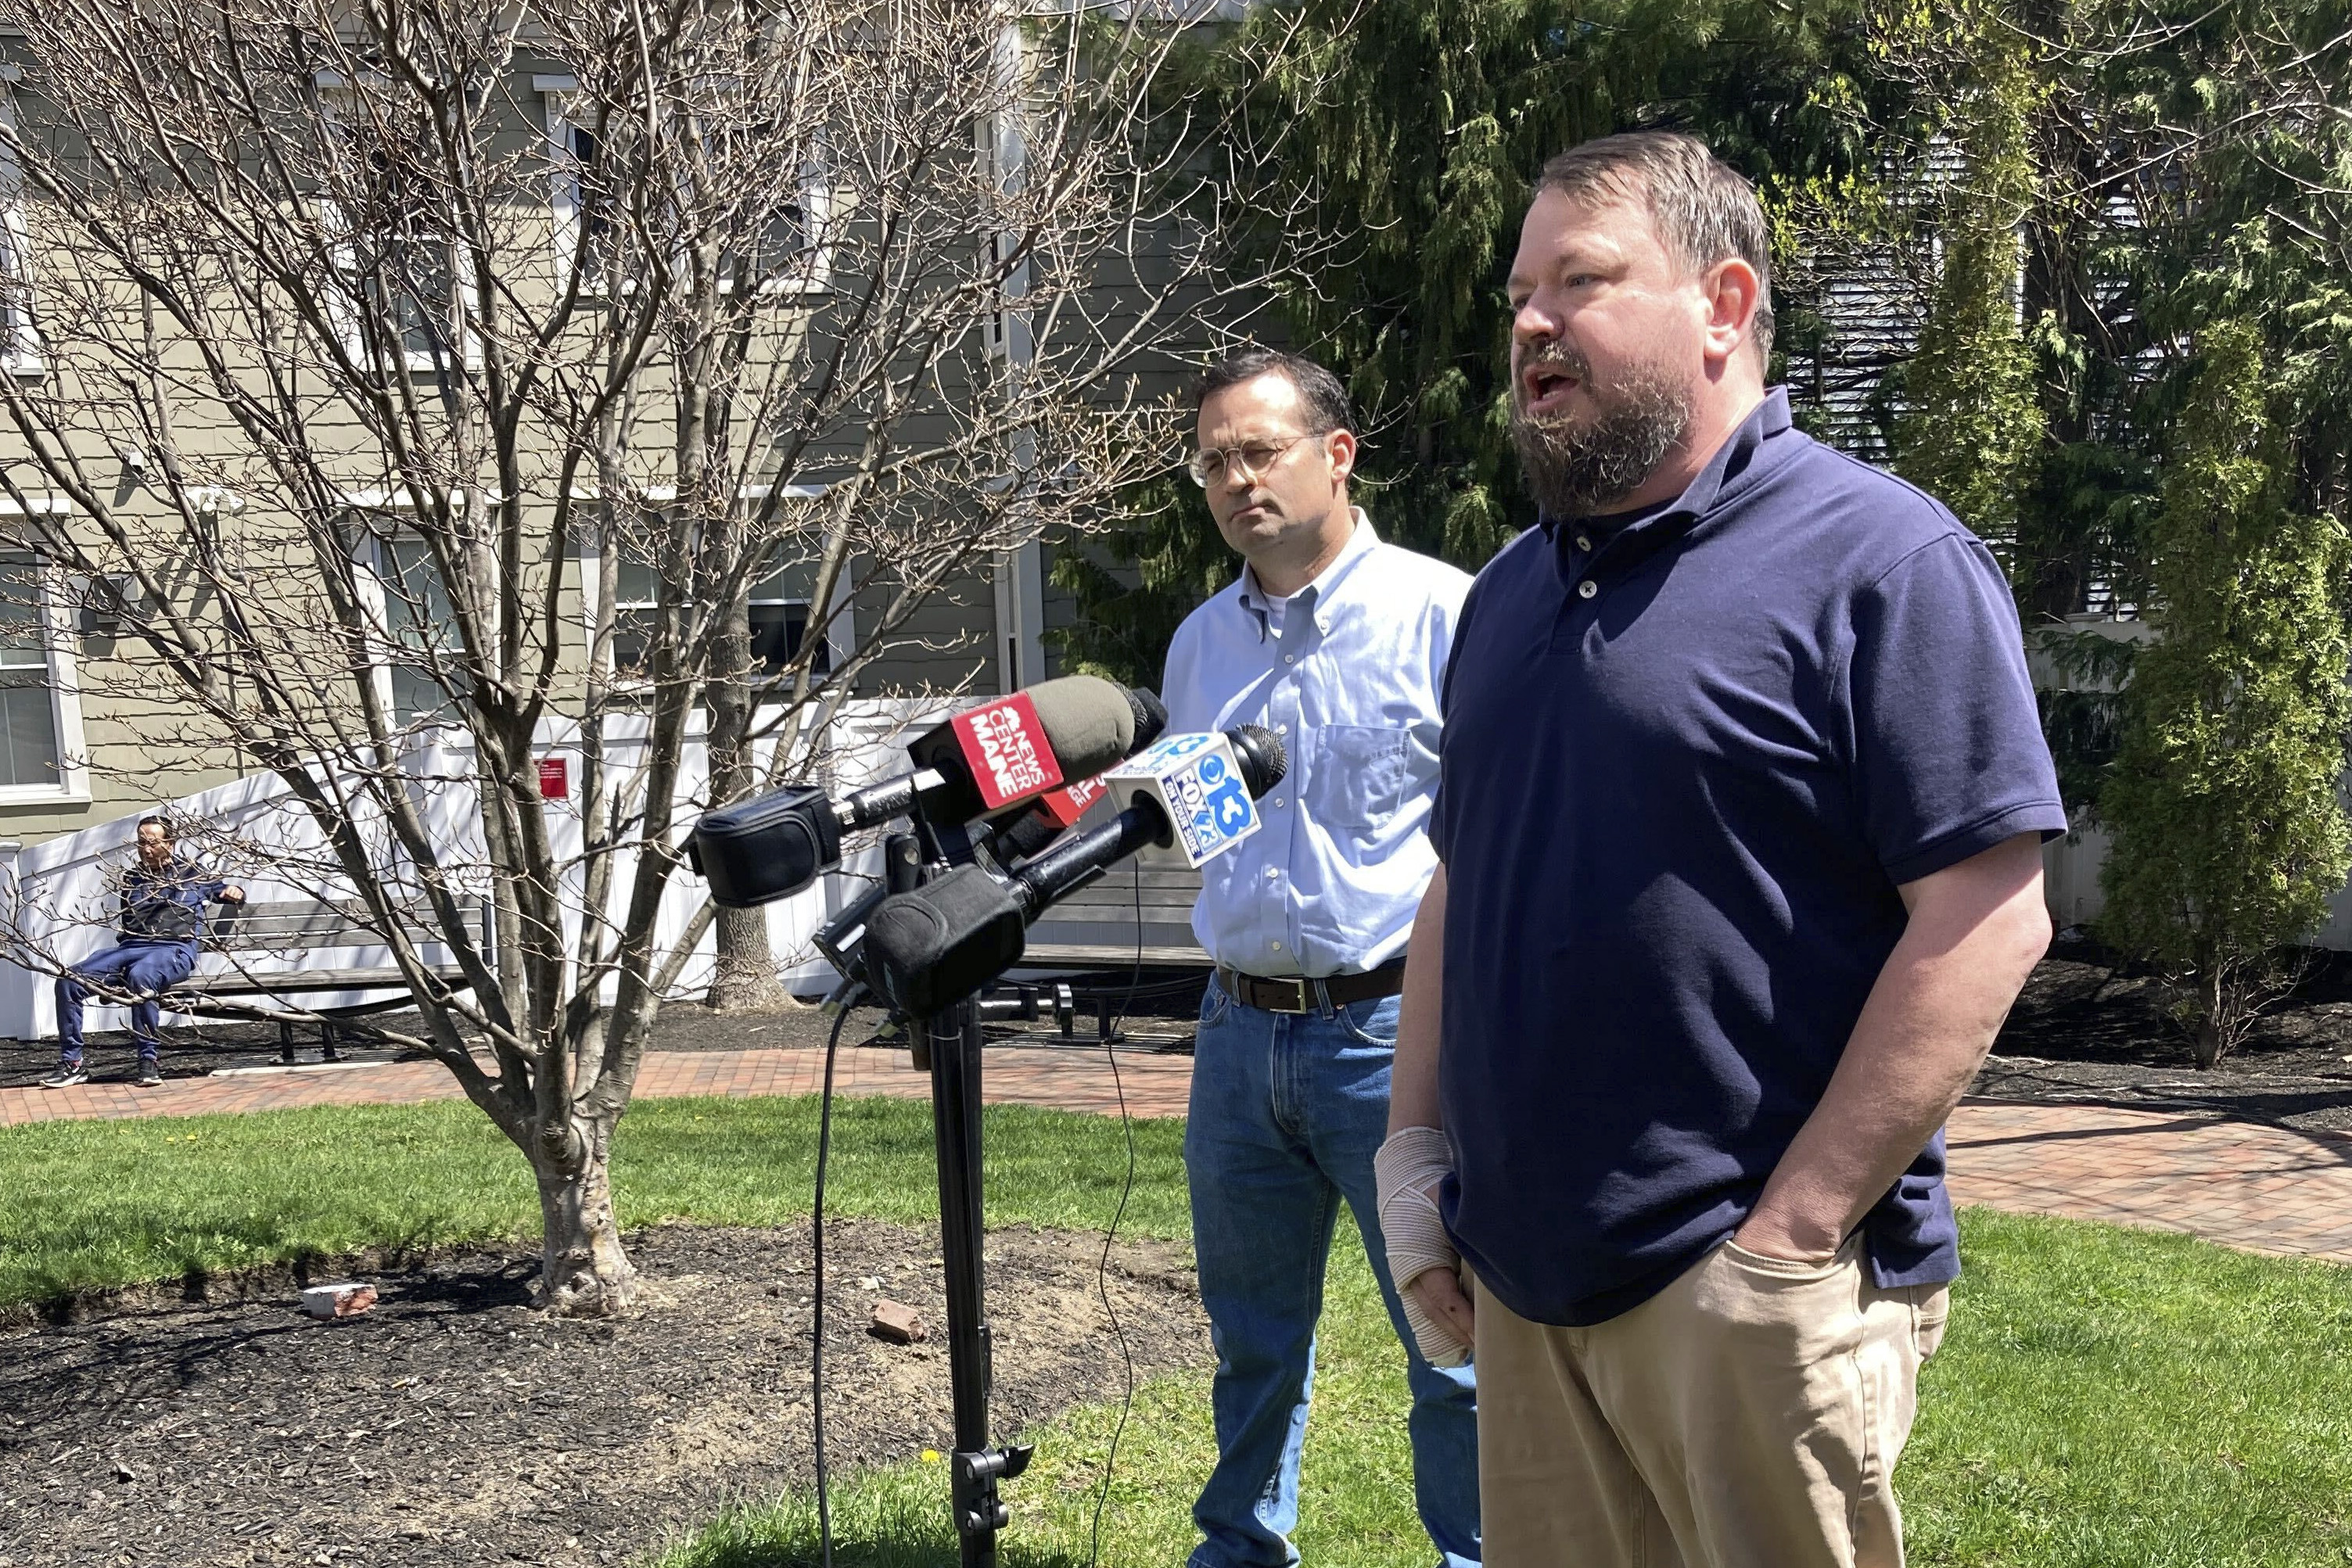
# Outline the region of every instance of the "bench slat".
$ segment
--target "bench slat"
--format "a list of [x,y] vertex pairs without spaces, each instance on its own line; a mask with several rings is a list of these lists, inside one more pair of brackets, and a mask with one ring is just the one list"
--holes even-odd
[[[232,972],[195,975],[169,988],[163,996],[183,995],[288,995],[341,990],[388,988],[406,986],[406,978],[397,968],[363,968],[327,969],[312,968],[248,976]],[[428,973],[453,982],[463,977],[463,970],[455,965],[426,966]]]

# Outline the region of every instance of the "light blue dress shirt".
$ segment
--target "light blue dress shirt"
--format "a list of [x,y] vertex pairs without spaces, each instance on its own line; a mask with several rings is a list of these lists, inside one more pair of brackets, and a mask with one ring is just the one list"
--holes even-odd
[[1419,903],[1437,863],[1426,832],[1437,778],[1441,683],[1469,576],[1439,561],[1381,542],[1360,508],[1349,541],[1319,578],[1289,598],[1279,634],[1269,626],[1265,596],[1250,570],[1190,615],[1172,638],[1162,685],[1171,734],[1262,724],[1282,739],[1290,762],[1286,779],[1259,801],[1264,826],[1238,846],[1207,863],[1192,922],[1196,938],[1218,964],[1250,975],[1325,977],[1375,968],[1403,952]]

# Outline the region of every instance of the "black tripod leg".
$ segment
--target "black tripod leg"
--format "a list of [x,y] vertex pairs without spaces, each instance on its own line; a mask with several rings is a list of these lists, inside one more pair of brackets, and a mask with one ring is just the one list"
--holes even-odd
[[1031,1455],[1028,1448],[992,1448],[989,1440],[989,1400],[992,1352],[985,1316],[981,1164],[982,1040],[977,1006],[970,1001],[914,1026],[928,1034],[931,1066],[955,1434],[951,1495],[963,1568],[995,1568],[995,1533],[1008,1520],[996,1483],[1022,1473]]

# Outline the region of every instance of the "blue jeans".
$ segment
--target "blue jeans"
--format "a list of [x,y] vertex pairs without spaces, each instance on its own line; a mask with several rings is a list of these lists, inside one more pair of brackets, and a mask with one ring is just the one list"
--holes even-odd
[[1480,1561],[1474,1370],[1433,1368],[1415,1352],[1389,1270],[1378,1219],[1373,1157],[1386,1133],[1398,999],[1366,1000],[1323,1014],[1282,1015],[1241,1005],[1212,979],[1197,1034],[1185,1145],[1200,1285],[1218,1359],[1212,1398],[1220,1458],[1193,1511],[1203,1538],[1188,1568],[1286,1568],[1301,1561],[1289,1538],[1297,1522],[1299,1464],[1311,1394],[1316,1330],[1339,1202],[1352,1209],[1389,1314],[1407,1354],[1415,1490],[1420,1517],[1448,1568]]
[[144,1061],[159,1056],[160,1009],[154,998],[192,973],[197,958],[197,946],[187,941],[130,941],[81,961],[56,981],[61,1063],[78,1063],[83,1055],[83,1002],[91,993],[89,982],[103,983],[110,990],[134,992],[139,998],[131,1006],[131,1030],[138,1054]]

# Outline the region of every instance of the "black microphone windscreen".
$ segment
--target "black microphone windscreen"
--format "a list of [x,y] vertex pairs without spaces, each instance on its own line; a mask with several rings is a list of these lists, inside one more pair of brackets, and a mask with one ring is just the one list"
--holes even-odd
[[1226,733],[1234,744],[1244,783],[1253,798],[1260,797],[1282,780],[1287,770],[1287,754],[1279,737],[1263,726],[1242,725]]
[[940,1011],[980,989],[1024,956],[1025,922],[1013,893],[974,864],[958,867],[923,887],[886,897],[867,918],[862,951],[869,984],[903,1013],[916,1018]]
[[1132,749],[1139,751],[1158,740],[1166,728],[1169,715],[1164,704],[1155,693],[1143,688],[1129,688],[1126,691],[1135,716]]

